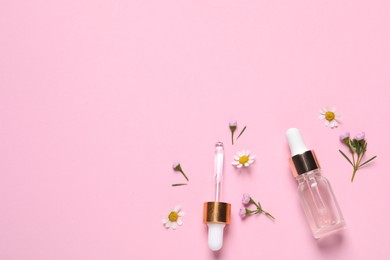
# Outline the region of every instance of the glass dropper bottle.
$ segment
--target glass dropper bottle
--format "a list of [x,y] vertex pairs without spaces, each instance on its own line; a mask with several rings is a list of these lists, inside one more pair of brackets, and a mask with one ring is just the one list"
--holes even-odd
[[341,211],[329,182],[326,178],[321,175],[321,169],[316,156],[313,150],[309,150],[304,143],[301,135],[298,129],[294,128],[287,129],[286,135],[291,151],[290,165],[294,176],[298,183],[298,189],[300,200],[309,224],[314,237],[314,238],[318,239],[341,230],[345,228],[345,222]]
[[204,202],[204,207],[203,222],[208,225],[208,245],[211,250],[216,251],[221,250],[223,243],[223,234],[225,225],[230,223],[231,204],[225,202],[221,202],[221,191],[223,175],[224,150],[222,142],[217,142],[215,146],[214,161],[215,194],[215,201],[209,202]]

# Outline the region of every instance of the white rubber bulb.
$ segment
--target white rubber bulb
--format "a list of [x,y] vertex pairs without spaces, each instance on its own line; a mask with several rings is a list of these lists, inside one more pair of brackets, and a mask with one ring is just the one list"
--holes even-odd
[[214,251],[217,251],[221,249],[223,244],[223,235],[225,224],[219,223],[208,223],[208,244],[210,249]]
[[292,157],[298,154],[302,154],[307,151],[308,151],[308,149],[305,145],[299,130],[296,128],[291,128],[286,131],[286,135],[290,148]]

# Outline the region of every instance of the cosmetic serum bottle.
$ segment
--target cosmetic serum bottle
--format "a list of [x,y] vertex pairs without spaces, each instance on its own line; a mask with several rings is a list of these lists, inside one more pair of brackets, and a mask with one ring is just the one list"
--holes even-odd
[[214,163],[215,192],[215,201],[209,202],[204,203],[203,221],[208,227],[208,245],[211,250],[216,251],[220,250],[223,245],[223,236],[225,225],[230,223],[231,204],[225,202],[221,202],[221,187],[223,174],[223,170],[224,152],[223,143],[217,142],[215,146]]
[[294,176],[298,183],[298,190],[301,203],[313,234],[314,238],[318,239],[334,233],[346,228],[344,219],[329,182],[326,178],[321,175],[321,169],[319,163],[313,150],[308,150],[304,143],[299,130],[295,128],[291,128],[287,130],[286,135],[291,151],[290,165]]

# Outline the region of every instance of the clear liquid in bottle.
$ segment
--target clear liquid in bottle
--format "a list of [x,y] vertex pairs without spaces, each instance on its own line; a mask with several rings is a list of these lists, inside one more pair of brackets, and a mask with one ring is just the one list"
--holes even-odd
[[303,141],[298,129],[294,128],[290,128],[286,134],[292,155],[290,162],[291,168],[298,183],[298,190],[302,206],[313,234],[314,238],[318,239],[343,229],[346,227],[342,213],[335,197],[329,181],[324,177],[321,174],[320,166],[313,150],[308,150]]

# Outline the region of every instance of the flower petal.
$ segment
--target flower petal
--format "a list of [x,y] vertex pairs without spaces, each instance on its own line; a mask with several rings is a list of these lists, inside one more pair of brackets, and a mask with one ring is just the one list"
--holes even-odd
[[241,164],[237,161],[233,161],[232,164],[232,165],[236,165]]
[[234,157],[234,160],[239,160],[239,156],[238,155],[234,155],[233,159]]
[[182,217],[185,216],[185,212],[184,211],[180,211],[178,214],[178,216]]
[[169,222],[165,223],[165,227],[168,228],[170,227],[172,222],[168,221]]
[[240,164],[238,165],[237,166],[238,169],[242,167],[244,165]]
[[329,126],[330,123],[327,119],[325,122],[325,126]]
[[246,167],[248,167],[250,164],[248,162],[243,165]]
[[180,227],[183,223],[183,221],[179,218],[178,217],[177,223]]
[[246,156],[249,156],[250,152],[249,150],[246,150],[245,153]]
[[254,162],[253,158],[252,160],[249,160],[248,162],[249,164],[253,164]]
[[167,220],[169,219],[165,218],[163,220],[162,218],[162,223],[165,224],[169,221]]
[[177,227],[177,222],[172,222],[171,226],[169,226],[173,229],[176,229]]
[[257,156],[253,154],[254,155],[249,156],[249,159],[252,160]]
[[179,212],[181,208],[180,204],[179,206],[178,204],[174,209],[175,212]]
[[317,118],[321,119],[325,119],[325,115],[319,115],[319,117]]
[[236,153],[238,154],[237,155],[240,157],[244,155],[245,153],[245,151],[240,151]]

